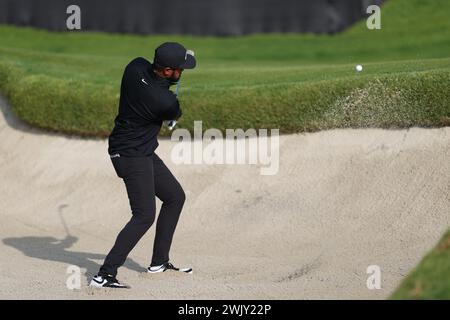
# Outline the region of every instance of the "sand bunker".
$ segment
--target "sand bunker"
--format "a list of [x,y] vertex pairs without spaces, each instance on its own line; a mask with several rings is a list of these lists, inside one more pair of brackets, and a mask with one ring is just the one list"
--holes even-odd
[[[130,255],[125,266],[119,269],[119,280],[132,286],[131,290],[94,290],[87,288],[87,281],[97,270],[114,241],[118,232],[131,216],[124,184],[116,175],[107,153],[107,140],[70,138],[27,127],[13,116],[6,101],[1,98],[0,129],[0,236],[0,298],[130,299],[303,299],[386,298],[437,241],[450,224],[450,128],[395,130],[332,130],[315,133],[280,136],[280,166],[278,175],[262,176],[258,165],[176,165],[170,162],[170,152],[174,142],[162,140],[157,152],[179,180],[186,192],[187,198],[172,244],[171,259],[175,264],[192,266],[195,274],[165,273],[151,276],[143,273],[150,260],[154,234],[154,225]],[[369,265],[378,265],[381,270],[381,290],[369,290],[366,285]],[[81,290],[68,290],[66,284],[70,264],[81,267]]]

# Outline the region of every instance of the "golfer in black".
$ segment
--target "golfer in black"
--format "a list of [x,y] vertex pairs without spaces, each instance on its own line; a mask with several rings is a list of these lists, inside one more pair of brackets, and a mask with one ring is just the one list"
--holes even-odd
[[177,96],[168,88],[178,82],[184,69],[192,69],[197,64],[192,51],[186,49],[180,44],[172,42],[165,42],[156,49],[153,64],[141,57],[135,58],[126,66],[122,80],[118,115],[115,119],[115,126],[109,137],[108,152],[117,175],[124,180],[132,213],[131,219],[120,232],[97,275],[93,277],[90,285],[96,287],[128,288],[116,279],[117,269],[122,266],[130,252],[154,222],[156,212],[155,195],[163,202],[158,218],[151,263],[147,270],[151,273],[162,272],[170,268],[191,273],[191,269],[177,269],[169,261],[169,252],[174,232],[185,201],[185,194],[180,184],[155,152],[158,145],[157,136],[163,124],[170,120],[177,120],[182,114]]

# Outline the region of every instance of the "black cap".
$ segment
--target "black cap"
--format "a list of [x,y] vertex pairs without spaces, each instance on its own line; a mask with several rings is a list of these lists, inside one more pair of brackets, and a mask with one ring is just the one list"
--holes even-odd
[[186,48],[180,44],[175,42],[165,42],[156,49],[153,63],[161,67],[165,67],[187,69],[193,69],[196,65],[196,60],[194,57],[194,53],[190,50],[186,50]]

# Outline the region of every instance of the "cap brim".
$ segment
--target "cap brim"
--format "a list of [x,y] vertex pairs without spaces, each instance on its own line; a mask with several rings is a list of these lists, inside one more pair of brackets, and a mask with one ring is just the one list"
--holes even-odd
[[195,68],[196,65],[196,61],[195,57],[187,53],[185,62],[181,65],[180,64],[180,68],[185,69],[191,69]]

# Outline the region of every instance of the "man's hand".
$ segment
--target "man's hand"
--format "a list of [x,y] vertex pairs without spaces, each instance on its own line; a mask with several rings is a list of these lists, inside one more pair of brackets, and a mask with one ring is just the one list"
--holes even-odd
[[172,130],[175,126],[176,125],[178,118],[177,119],[177,120],[168,120],[163,122],[167,125],[167,127],[170,129],[168,130]]

